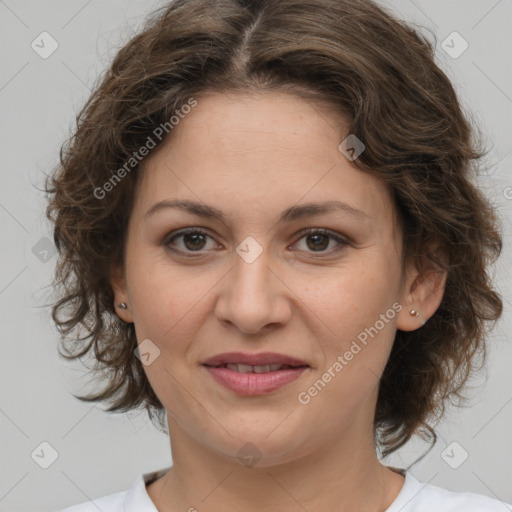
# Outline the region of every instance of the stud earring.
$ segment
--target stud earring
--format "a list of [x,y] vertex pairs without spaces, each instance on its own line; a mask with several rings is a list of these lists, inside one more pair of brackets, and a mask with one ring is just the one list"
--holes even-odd
[[126,303],[125,302],[121,302],[119,305],[120,308],[123,309],[127,309],[128,307]]
[[[420,313],[417,311],[413,309],[410,311],[411,316],[414,316],[418,318],[420,317]],[[422,320],[422,326],[425,325],[426,321],[424,320]]]

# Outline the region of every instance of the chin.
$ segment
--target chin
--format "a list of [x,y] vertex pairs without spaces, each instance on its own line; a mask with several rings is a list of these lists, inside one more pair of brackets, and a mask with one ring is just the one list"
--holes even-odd
[[[293,433],[279,432],[279,426],[273,433],[269,435],[272,429],[267,429],[263,432],[249,432],[245,435],[239,434],[227,440],[227,445],[222,446],[222,442],[215,442],[213,448],[218,452],[222,452],[222,456],[226,457],[232,462],[250,468],[260,468],[277,466],[291,462],[302,457],[308,452],[306,441]],[[311,447],[311,451],[315,448]]]

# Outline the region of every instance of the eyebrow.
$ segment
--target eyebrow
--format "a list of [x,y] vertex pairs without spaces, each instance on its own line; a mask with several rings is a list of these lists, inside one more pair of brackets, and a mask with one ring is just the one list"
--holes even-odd
[[[341,211],[362,219],[371,219],[367,213],[344,202],[333,200],[321,203],[309,203],[293,206],[285,210],[281,215],[279,222],[292,221],[308,216],[318,215],[335,211]],[[203,203],[187,200],[163,200],[156,203],[148,209],[144,215],[144,219],[164,208],[176,208],[204,218],[212,218],[217,219],[225,223],[225,216],[221,210]]]

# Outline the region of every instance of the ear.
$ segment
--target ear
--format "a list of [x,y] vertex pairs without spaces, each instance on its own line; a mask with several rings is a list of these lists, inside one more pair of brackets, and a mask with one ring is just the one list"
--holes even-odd
[[[126,284],[126,278],[124,268],[120,266],[113,269],[111,273],[110,282],[114,295],[114,307],[118,317],[127,323],[133,323],[133,318],[130,307]],[[126,309],[121,308],[120,305],[123,301],[127,305]]]
[[[421,261],[411,262],[406,268],[406,277],[401,291],[400,302],[403,307],[398,316],[397,321],[397,328],[404,331],[411,331],[422,327],[435,312],[441,303],[445,289],[447,276],[447,272],[430,260],[425,257]],[[442,261],[447,261],[447,260],[437,246],[433,254]],[[415,310],[419,315],[411,315],[411,310]]]

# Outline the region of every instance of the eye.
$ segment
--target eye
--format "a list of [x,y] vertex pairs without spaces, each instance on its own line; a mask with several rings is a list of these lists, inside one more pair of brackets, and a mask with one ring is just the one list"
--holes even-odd
[[[319,253],[331,253],[340,250],[349,243],[339,236],[325,229],[313,228],[309,228],[301,232],[301,237],[296,243],[303,239],[306,241],[306,251],[312,250],[312,252]],[[329,239],[335,241],[337,245],[333,250],[325,250],[329,245]]]
[[170,249],[179,252],[198,252],[205,248],[205,239],[210,238],[213,240],[206,232],[201,230],[197,228],[191,228],[183,231],[179,232],[164,242],[164,245],[168,246],[175,245],[174,241],[181,238],[183,245],[185,249],[180,248],[176,249]]
[[[300,233],[301,236],[294,245],[305,239],[306,248],[299,249],[307,252],[322,253],[330,253],[338,251],[348,244],[348,242],[333,232],[324,229],[316,228],[308,228]],[[203,250],[208,250],[207,245],[207,239],[215,240],[207,233],[199,228],[190,228],[174,234],[172,237],[166,239],[164,243],[170,250],[189,255],[193,255],[190,253],[199,253],[198,257]],[[336,243],[335,247],[326,251],[332,241]],[[181,244],[175,242],[181,239]],[[216,248],[215,243],[214,246],[209,249]]]

